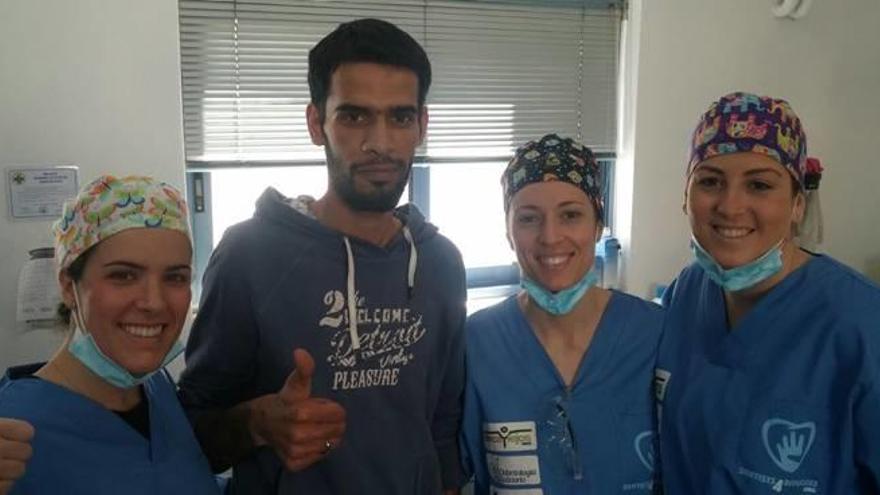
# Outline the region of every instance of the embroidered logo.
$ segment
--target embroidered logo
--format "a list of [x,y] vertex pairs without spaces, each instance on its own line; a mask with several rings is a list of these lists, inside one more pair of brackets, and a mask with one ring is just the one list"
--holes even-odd
[[797,424],[781,418],[773,418],[764,422],[762,429],[762,437],[767,453],[776,465],[785,472],[790,474],[795,472],[801,465],[808,454],[815,439],[816,431],[816,426],[814,422],[806,422]]
[[537,448],[536,431],[535,423],[532,421],[524,422],[490,423],[484,423],[483,428],[484,444],[487,451],[500,452],[510,452],[534,450]]
[[634,447],[637,455],[643,466],[650,472],[654,471],[655,454],[654,447],[654,431],[648,430],[638,434],[635,438],[634,443]]
[[487,466],[490,476],[494,482],[505,485],[536,485],[541,484],[541,478],[538,459],[537,455],[514,456],[508,455],[499,455],[486,453]]

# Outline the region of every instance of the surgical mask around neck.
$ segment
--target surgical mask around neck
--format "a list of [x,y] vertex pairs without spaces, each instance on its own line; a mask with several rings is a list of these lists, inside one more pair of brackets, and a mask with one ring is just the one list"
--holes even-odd
[[107,382],[119,388],[131,388],[142,384],[158,371],[176,358],[185,349],[178,338],[166,354],[161,364],[156,370],[136,376],[118,364],[102,352],[89,331],[86,329],[84,317],[82,317],[80,300],[75,282],[73,288],[75,307],[71,313],[74,334],[67,346],[68,351],[87,368]]
[[724,269],[698,242],[693,236],[691,242],[691,248],[697,263],[705,272],[709,278],[722,287],[725,291],[734,292],[745,290],[755,286],[780,272],[783,267],[782,256],[782,240],[756,259],[746,264],[729,269]]
[[521,279],[521,286],[535,303],[545,311],[554,315],[563,315],[571,312],[586,292],[598,282],[598,274],[591,268],[587,272],[579,281],[572,286],[554,293],[550,291],[531,280],[524,273]]

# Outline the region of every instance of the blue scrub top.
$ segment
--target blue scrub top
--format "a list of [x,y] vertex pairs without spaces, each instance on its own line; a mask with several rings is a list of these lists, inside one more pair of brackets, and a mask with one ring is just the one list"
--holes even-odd
[[662,321],[662,313],[657,305],[614,291],[569,389],[565,384],[513,297],[471,316],[466,324],[468,369],[462,437],[465,462],[473,473],[477,494],[493,493],[519,495],[651,493],[654,483],[654,425],[650,386],[656,348]]
[[173,384],[164,372],[155,373],[142,387],[149,403],[150,439],[144,437],[115,413],[88,398],[50,382],[31,376],[42,364],[37,364],[9,369],[0,383],[0,416],[26,420],[34,426],[33,455],[27,465],[25,475],[15,483],[11,495],[63,494],[114,495],[198,494],[217,495],[220,490],[177,399]]
[[664,296],[666,318],[655,377],[660,419],[660,447],[664,487],[667,494],[880,494],[880,289],[862,276],[826,256],[816,256],[773,287],[733,329],[728,329],[723,291],[696,265],[685,269]]

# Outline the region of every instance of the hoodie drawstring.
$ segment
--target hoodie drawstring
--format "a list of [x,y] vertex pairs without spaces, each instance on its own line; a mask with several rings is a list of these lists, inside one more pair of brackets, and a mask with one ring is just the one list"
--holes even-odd
[[[355,266],[354,259],[350,242],[347,236],[343,236],[347,257],[347,273],[346,296],[348,315],[348,324],[350,337],[352,344],[352,348],[356,350],[360,349],[360,341],[357,326],[357,309],[355,279]],[[407,272],[407,288],[408,298],[412,298],[414,287],[418,256],[415,242],[408,227],[405,224],[402,229],[403,234],[409,245],[410,249],[410,253]]]
[[359,335],[357,331],[357,322],[355,282],[355,271],[354,260],[350,243],[348,237],[344,236],[343,238],[346,249],[347,257],[347,290],[346,297],[348,309],[348,313],[349,331],[353,349],[357,351],[360,347]]
[[408,227],[405,224],[402,229],[404,236],[408,242],[410,247],[410,254],[408,268],[408,298],[411,299],[413,294],[415,280],[415,276],[417,264],[417,249],[411,233]]

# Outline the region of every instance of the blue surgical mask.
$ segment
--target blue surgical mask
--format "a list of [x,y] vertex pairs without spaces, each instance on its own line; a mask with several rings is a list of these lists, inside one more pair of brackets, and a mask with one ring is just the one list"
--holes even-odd
[[729,292],[735,292],[751,288],[780,272],[783,266],[782,259],[782,240],[755,260],[743,265],[729,269],[724,269],[692,236],[691,247],[698,265],[704,270],[708,277]]
[[555,293],[551,292],[530,279],[524,275],[521,278],[521,285],[533,301],[540,307],[547,312],[554,315],[562,315],[571,312],[589,288],[593,287],[598,282],[598,274],[591,268],[577,283],[570,287]]
[[175,359],[184,349],[183,344],[177,339],[164,358],[159,368],[148,373],[136,376],[131,373],[108,357],[102,352],[84,325],[84,319],[80,313],[80,307],[78,292],[74,283],[73,289],[76,306],[72,312],[74,324],[74,335],[67,347],[68,351],[85,366],[94,373],[109,383],[119,388],[130,388],[140,385],[150,378],[153,374]]

